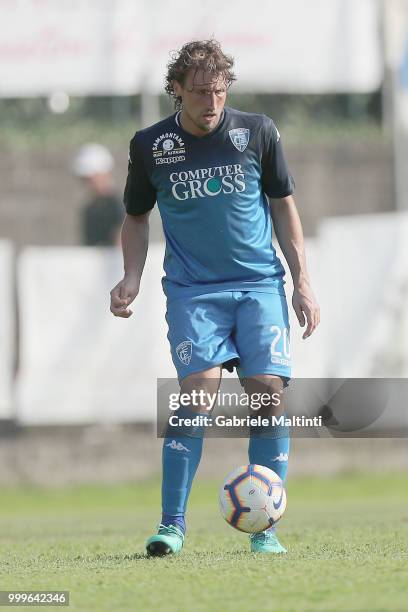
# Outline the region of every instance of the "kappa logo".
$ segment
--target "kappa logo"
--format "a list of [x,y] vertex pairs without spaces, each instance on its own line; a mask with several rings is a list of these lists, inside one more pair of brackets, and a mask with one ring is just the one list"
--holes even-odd
[[179,451],[183,451],[190,452],[190,449],[186,448],[181,442],[175,442],[177,441],[173,439],[170,443],[166,444],[166,447],[170,447],[171,449]]
[[238,151],[243,152],[246,148],[249,142],[250,134],[250,130],[247,128],[234,128],[236,129],[229,130],[229,134],[231,141],[235,147]]
[[152,148],[153,157],[154,157],[156,165],[163,164],[173,164],[181,161],[185,161],[185,146],[181,137],[176,132],[167,132],[160,135],[154,142]]
[[182,341],[176,348],[176,353],[180,361],[185,365],[189,365],[192,355],[192,342],[190,341]]
[[288,454],[286,453],[281,452],[280,454],[272,459],[272,461],[287,462],[288,460]]

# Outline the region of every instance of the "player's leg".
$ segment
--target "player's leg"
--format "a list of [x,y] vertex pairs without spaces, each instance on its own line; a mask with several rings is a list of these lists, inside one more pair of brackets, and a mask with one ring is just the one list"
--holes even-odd
[[[176,524],[185,533],[185,521],[184,516],[193,480],[201,458],[204,430],[202,426],[183,425],[179,426],[172,426],[169,423],[163,445],[162,464],[163,473],[162,488],[162,525]],[[207,396],[215,396],[219,387],[221,375],[221,365],[199,373],[190,375],[181,382],[180,392],[191,397],[194,391],[198,395],[202,392]],[[210,414],[213,407],[213,403],[204,402],[199,404],[181,407],[177,412],[179,418],[192,419],[199,414]]]
[[[290,375],[289,323],[285,297],[275,294],[264,294],[251,292],[242,297],[240,307],[237,312],[237,323],[236,344],[240,354],[242,374],[246,393],[257,398],[269,396],[270,400],[255,413],[263,417],[284,416],[283,390]],[[275,471],[284,482],[287,473],[290,445],[289,428],[283,424],[275,424],[269,418],[269,426],[251,427],[248,453],[250,463],[263,465]],[[251,537],[251,549],[260,552],[286,552],[277,539],[273,528],[263,535]]]
[[[178,300],[168,305],[167,318],[169,326],[169,339],[174,363],[181,383],[179,392],[191,395],[194,390],[197,396],[202,391],[213,396],[217,393],[220,382],[222,362],[238,357],[230,339],[231,330],[234,323],[234,314],[230,312],[232,305],[231,294],[214,294],[184,300]],[[200,461],[203,441],[203,428],[194,426],[176,427],[169,424],[165,436],[163,447],[162,521],[159,533],[148,540],[147,547],[149,554],[165,554],[179,551],[182,547],[185,529],[184,515],[194,476]],[[212,407],[205,403],[180,408],[177,412],[178,417],[193,418],[198,413],[208,413]]]
[[[172,425],[169,422],[163,444],[162,463],[163,474],[162,479],[162,517],[158,534],[148,539],[147,550],[150,555],[162,555],[179,552],[183,546],[185,530],[185,515],[187,504],[193,481],[201,458],[203,442],[204,428],[190,424]],[[221,375],[221,365],[189,376],[181,382],[180,393],[199,399],[202,391],[206,396],[215,397],[219,387]],[[200,414],[209,414],[214,403],[194,401],[190,406],[183,406],[177,410],[178,422],[182,419],[192,419]]]
[[269,426],[251,426],[248,452],[250,463],[263,465],[273,470],[284,482],[286,478],[290,446],[289,428],[284,424],[272,424],[270,416],[280,417],[284,415],[284,400],[283,393],[284,383],[281,377],[267,374],[263,374],[246,379],[244,384],[245,390],[249,397],[253,396],[257,401],[262,396],[267,404],[266,397],[270,398],[270,406],[266,405],[257,410],[251,410],[251,416],[259,415],[269,419]]
[[[265,399],[269,396],[269,406],[264,406],[258,410],[251,410],[251,417],[260,414],[263,418],[267,417],[270,424],[250,427],[250,437],[248,449],[249,463],[266,466],[279,475],[283,482],[286,478],[290,445],[289,428],[283,424],[272,424],[271,416],[284,416],[283,390],[284,384],[280,377],[266,374],[252,377],[245,380],[245,389],[247,394],[257,399],[261,397]],[[286,549],[281,545],[276,535],[274,525],[264,532],[250,536],[251,550],[255,552],[286,553]]]

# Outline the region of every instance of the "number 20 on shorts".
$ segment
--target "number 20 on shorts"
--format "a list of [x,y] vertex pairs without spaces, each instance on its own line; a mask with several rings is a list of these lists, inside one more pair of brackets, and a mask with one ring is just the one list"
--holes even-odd
[[[285,326],[282,330],[278,325],[274,325],[270,327],[270,331],[272,335],[271,348],[271,355],[272,359],[278,357],[285,357],[286,359],[290,359],[290,345],[289,330]],[[282,337],[283,340],[282,345],[283,351],[278,350],[278,345]]]

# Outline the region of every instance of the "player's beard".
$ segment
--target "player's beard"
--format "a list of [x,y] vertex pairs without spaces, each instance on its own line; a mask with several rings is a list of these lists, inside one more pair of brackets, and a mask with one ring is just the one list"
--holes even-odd
[[189,120],[191,122],[199,129],[204,132],[209,133],[215,130],[219,123],[222,114],[222,110],[218,113],[214,111],[214,116],[212,120],[208,122],[205,120],[202,113],[196,118],[189,113],[187,109],[183,108],[184,113]]

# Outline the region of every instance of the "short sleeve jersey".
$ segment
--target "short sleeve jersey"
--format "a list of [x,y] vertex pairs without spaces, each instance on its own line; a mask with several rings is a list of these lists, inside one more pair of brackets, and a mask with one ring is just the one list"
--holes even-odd
[[124,198],[127,214],[142,215],[152,209],[157,201],[161,216],[166,242],[163,287],[168,298],[196,295],[217,291],[238,291],[255,290],[282,294],[284,270],[272,244],[272,232],[268,198],[282,198],[294,192],[294,182],[285,162],[279,133],[272,120],[263,115],[242,112],[226,107],[217,129],[202,137],[195,137],[182,129],[178,113],[146,129],[137,132],[130,144],[129,166]]

